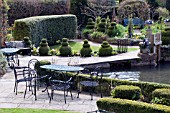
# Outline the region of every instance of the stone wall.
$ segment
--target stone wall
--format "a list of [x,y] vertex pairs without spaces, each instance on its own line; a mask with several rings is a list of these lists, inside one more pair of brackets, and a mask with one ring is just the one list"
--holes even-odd
[[166,46],[168,47],[161,47],[161,59],[162,61],[166,61],[170,62],[170,47]]

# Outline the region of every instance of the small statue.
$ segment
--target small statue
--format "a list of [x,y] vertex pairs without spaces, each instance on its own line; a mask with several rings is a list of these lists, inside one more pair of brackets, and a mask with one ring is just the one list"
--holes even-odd
[[148,38],[145,38],[143,41],[143,47],[145,48],[149,48],[149,42]]
[[145,38],[143,41],[143,47],[142,48],[143,52],[141,53],[150,53],[149,41],[148,38]]

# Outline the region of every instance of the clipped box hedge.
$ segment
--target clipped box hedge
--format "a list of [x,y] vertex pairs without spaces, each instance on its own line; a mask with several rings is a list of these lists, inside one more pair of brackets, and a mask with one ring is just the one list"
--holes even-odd
[[52,43],[56,42],[58,40],[66,37],[67,38],[73,38],[76,36],[77,20],[75,15],[71,15],[67,14],[69,15],[57,15],[39,16],[32,17],[16,20],[14,23],[14,27],[13,36],[15,40],[23,40],[24,37],[30,37],[31,40],[33,44],[35,44],[36,48],[38,46],[42,38],[47,38],[49,44],[50,42]]
[[[111,84],[113,88],[114,87],[121,85],[130,85],[137,86],[141,88],[142,94],[144,96],[144,100],[148,102],[150,102],[152,98],[152,93],[155,89],[164,88],[170,88],[170,85],[166,84],[155,83],[151,82],[141,82],[143,81],[137,82],[130,81],[115,79],[113,78],[103,77],[102,82],[102,91],[103,95],[105,95],[110,96],[111,88]],[[84,74],[79,74],[79,78],[80,82],[82,80],[86,80],[87,76],[91,76],[90,75]],[[68,76],[73,76],[76,74],[71,73],[67,73]]]
[[163,88],[161,89],[157,89],[152,92],[152,98],[151,102],[159,104],[162,104],[170,106],[170,89],[167,89]]
[[96,102],[97,104],[98,109],[101,109],[109,111],[114,111],[116,113],[170,113],[170,107],[164,105],[152,104],[147,103],[143,102],[136,101],[124,99],[114,98],[102,98],[100,99]]
[[123,99],[136,100],[140,99],[140,98],[142,95],[141,90],[138,86],[126,85],[118,85],[120,86],[116,86],[111,92],[111,96],[112,94],[113,98],[119,98]]

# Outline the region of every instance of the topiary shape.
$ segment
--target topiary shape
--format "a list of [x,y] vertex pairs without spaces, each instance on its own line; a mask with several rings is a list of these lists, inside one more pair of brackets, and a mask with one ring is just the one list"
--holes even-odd
[[108,29],[107,33],[109,37],[114,36],[115,36],[115,35],[114,31],[113,33],[114,29],[116,29],[116,22],[112,22],[108,28]]
[[46,39],[42,39],[40,44],[39,51],[39,55],[42,56],[47,56],[50,50],[50,47],[49,47]]
[[102,18],[100,22],[97,26],[97,31],[101,32],[105,32],[106,30],[106,19],[104,18]]
[[67,38],[63,38],[62,41],[60,48],[59,47],[60,56],[71,56],[72,54],[72,49],[69,45],[68,40]]
[[109,43],[107,41],[103,41],[103,42],[100,48],[99,49],[99,56],[111,56],[112,54],[112,50],[113,50]]
[[94,29],[95,27],[95,23],[91,17],[90,19],[89,17],[88,22],[86,26],[86,29]]
[[24,37],[23,42],[24,43],[24,47],[28,48],[32,48],[32,45],[30,40],[29,37]]
[[84,42],[82,49],[80,51],[81,56],[84,57],[90,57],[91,56],[92,48],[91,50],[90,44],[89,44],[87,39],[85,39]]

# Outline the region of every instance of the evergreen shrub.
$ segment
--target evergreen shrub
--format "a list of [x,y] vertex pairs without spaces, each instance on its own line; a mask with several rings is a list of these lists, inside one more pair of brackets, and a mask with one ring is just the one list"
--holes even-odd
[[100,99],[96,102],[97,104],[98,109],[101,109],[114,112],[117,113],[170,113],[170,107],[163,105],[153,104],[137,101],[124,99],[116,98],[102,98]]
[[109,43],[107,41],[103,41],[103,42],[100,48],[99,49],[99,56],[111,56],[112,54],[112,50],[113,50]]
[[50,61],[46,60],[40,60],[38,64],[38,62],[35,63],[35,68],[37,71],[38,76],[44,75],[48,74],[47,73],[46,69],[39,68],[41,67],[39,66],[46,65],[50,65],[52,63]]
[[82,49],[80,51],[81,56],[84,57],[90,57],[91,56],[92,48],[91,50],[90,44],[89,44],[87,39],[85,39],[84,42]]
[[90,19],[89,17],[88,22],[86,26],[86,29],[94,29],[95,27],[95,23],[91,17]]
[[106,19],[104,18],[102,18],[100,22],[97,26],[97,30],[98,32],[102,32],[105,33],[106,29]]
[[32,46],[31,42],[29,38],[30,37],[24,37],[23,41],[24,45],[24,47],[25,47],[28,48],[26,47],[31,48]]
[[59,47],[60,56],[71,56],[72,54],[72,49],[69,45],[68,40],[67,38],[63,38],[62,41],[60,48]]
[[46,39],[42,39],[40,44],[39,51],[39,55],[42,56],[47,56],[50,50],[50,47],[49,47]]
[[23,37],[30,37],[31,40],[33,44],[37,47],[40,42],[42,37],[46,37],[48,41],[49,38],[50,40],[51,41],[56,42],[56,40],[59,40],[63,38],[64,37],[73,38],[76,36],[77,22],[76,16],[67,14],[69,15],[57,15],[39,16],[33,17],[21,19],[15,21],[14,26],[13,36],[15,40],[23,40]]
[[89,38],[89,35],[94,32],[93,31],[92,29],[83,29],[82,33],[85,38]]
[[152,93],[152,98],[151,102],[158,104],[160,104],[169,105],[170,107],[170,89],[167,89],[163,88],[161,89],[155,89]]
[[165,31],[162,31],[161,35],[162,33],[162,45],[170,45],[170,30],[168,31],[169,30]]
[[121,86],[117,86],[112,90],[111,94],[113,97],[114,98],[119,98],[123,99],[136,100],[140,99],[141,95],[142,95],[141,90],[138,86],[126,85],[119,85]]

